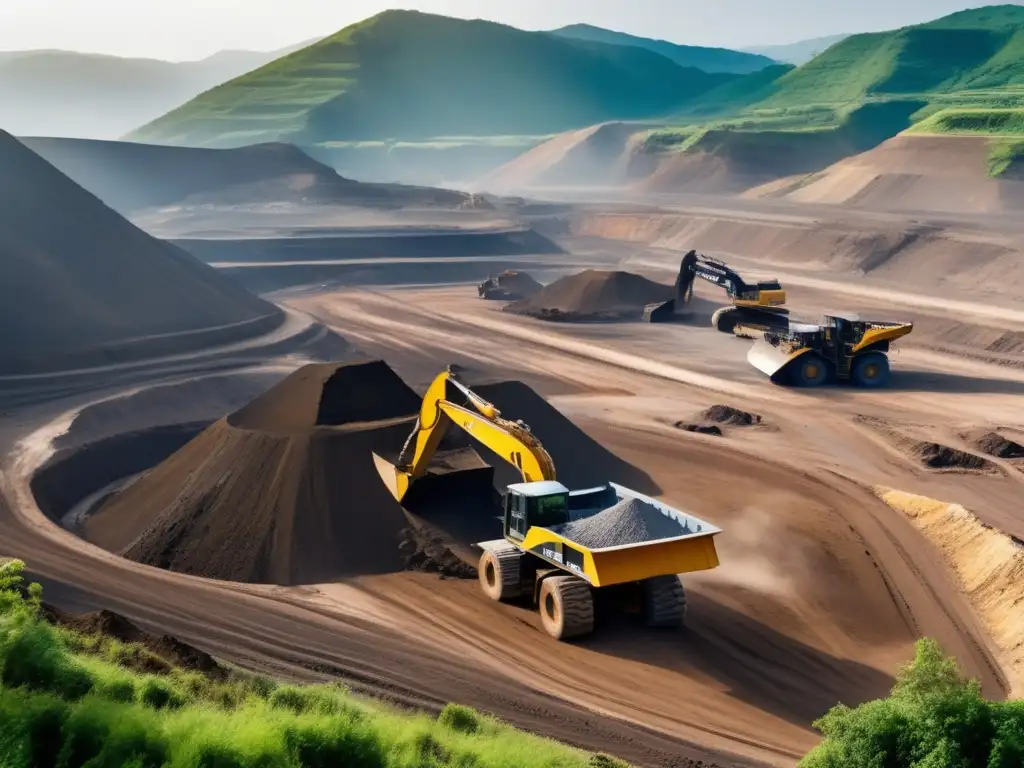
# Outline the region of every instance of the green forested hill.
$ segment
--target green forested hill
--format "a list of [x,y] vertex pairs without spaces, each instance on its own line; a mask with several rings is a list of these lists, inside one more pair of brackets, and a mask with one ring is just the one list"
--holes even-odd
[[564,39],[542,32],[529,32],[486,21],[467,21],[409,11],[388,11],[348,28],[316,44],[216,88],[134,132],[129,138],[146,141],[211,146],[234,146],[269,140],[285,140],[304,144],[381,139],[416,140],[430,137],[551,133],[613,119],[628,120],[664,115],[734,76],[683,68],[661,55],[640,48]]

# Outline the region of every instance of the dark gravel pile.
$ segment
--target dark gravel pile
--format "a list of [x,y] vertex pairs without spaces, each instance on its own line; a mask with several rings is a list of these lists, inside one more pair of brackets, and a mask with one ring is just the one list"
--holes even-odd
[[677,522],[667,517],[654,506],[638,499],[627,499],[593,516],[552,527],[551,530],[575,542],[592,549],[640,543],[679,536],[688,532]]

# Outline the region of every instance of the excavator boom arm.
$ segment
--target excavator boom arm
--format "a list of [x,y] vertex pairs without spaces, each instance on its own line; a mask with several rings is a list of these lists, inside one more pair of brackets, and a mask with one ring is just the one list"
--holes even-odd
[[[405,445],[396,467],[375,456],[377,468],[397,500],[403,499],[412,482],[424,474],[443,437],[452,424],[457,425],[477,441],[517,468],[526,482],[556,479],[552,458],[524,424],[503,419],[495,407],[457,381],[449,369],[435,378],[423,399],[416,425]],[[450,384],[466,396],[470,407],[457,404],[448,399],[448,388]]]

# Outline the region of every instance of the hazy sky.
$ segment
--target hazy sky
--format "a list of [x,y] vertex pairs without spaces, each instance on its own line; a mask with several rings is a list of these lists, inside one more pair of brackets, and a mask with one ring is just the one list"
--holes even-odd
[[404,7],[467,18],[487,18],[531,30],[582,22],[682,43],[734,47],[784,43],[837,33],[888,29],[934,18],[964,8],[988,3],[966,0],[399,0],[395,3],[366,0],[0,0],[0,50],[55,48],[170,59],[196,59],[225,48],[269,50],[330,33],[389,7]]

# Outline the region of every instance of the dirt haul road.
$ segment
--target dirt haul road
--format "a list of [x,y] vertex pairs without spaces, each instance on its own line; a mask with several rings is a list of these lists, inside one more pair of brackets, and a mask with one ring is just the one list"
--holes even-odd
[[[230,659],[306,679],[341,675],[360,689],[428,707],[453,699],[490,710],[524,727],[647,765],[679,765],[681,754],[722,765],[751,763],[790,765],[817,741],[809,722],[839,700],[852,704],[884,694],[918,635],[936,636],[995,697],[1012,683],[944,564],[912,527],[869,493],[868,484],[883,483],[958,501],[978,512],[1010,519],[1021,488],[1017,475],[940,475],[914,464],[886,434],[856,419],[861,415],[941,432],[949,414],[980,398],[991,413],[1010,413],[1022,387],[1018,370],[998,369],[998,375],[942,374],[922,359],[898,360],[904,374],[893,382],[897,393],[795,392],[769,387],[744,361],[745,343],[726,343],[706,329],[641,325],[554,326],[508,314],[464,288],[322,295],[293,302],[370,354],[383,356],[413,386],[422,387],[445,361],[462,364],[469,382],[508,378],[526,379],[607,447],[648,474],[665,499],[721,526],[721,568],[685,579],[691,599],[690,628],[662,635],[615,625],[576,645],[556,644],[540,632],[534,613],[485,601],[475,584],[404,573],[311,588],[273,588],[224,584],[143,568],[85,544],[42,519],[24,481],[32,455],[5,471],[3,493],[11,508],[0,511],[3,550],[24,556],[60,600],[108,607]],[[672,426],[719,402],[763,415],[761,426],[724,428],[724,437],[688,434]]]

